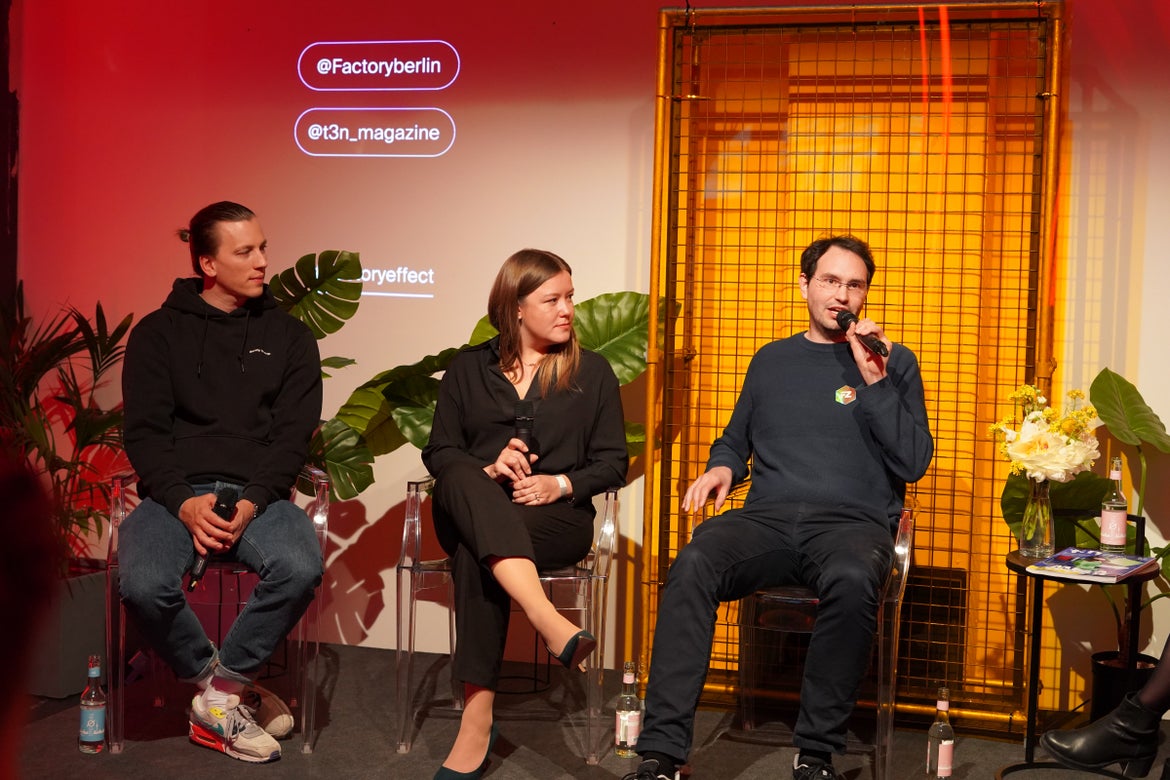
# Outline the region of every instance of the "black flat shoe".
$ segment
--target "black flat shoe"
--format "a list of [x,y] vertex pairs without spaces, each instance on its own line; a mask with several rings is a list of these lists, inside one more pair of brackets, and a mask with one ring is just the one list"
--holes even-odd
[[493,723],[491,727],[488,747],[483,760],[478,768],[470,772],[460,772],[441,766],[434,776],[433,780],[479,780],[481,777],[487,764],[495,742],[498,736],[498,731],[497,726]]
[[560,654],[554,656],[561,665],[568,669],[578,668],[587,656],[594,651],[597,645],[597,640],[589,631],[581,630],[571,637]]

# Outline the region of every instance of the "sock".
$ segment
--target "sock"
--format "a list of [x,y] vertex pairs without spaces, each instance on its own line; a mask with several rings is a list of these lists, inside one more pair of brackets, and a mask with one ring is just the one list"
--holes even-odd
[[799,755],[798,764],[810,764],[815,761],[825,765],[831,765],[831,752],[801,749]]
[[201,694],[201,701],[205,710],[215,706],[227,707],[229,696],[239,695],[244,685],[237,681],[224,678],[217,675],[213,675]]

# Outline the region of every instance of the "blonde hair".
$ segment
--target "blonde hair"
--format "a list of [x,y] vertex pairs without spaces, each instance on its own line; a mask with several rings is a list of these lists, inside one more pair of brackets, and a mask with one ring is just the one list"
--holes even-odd
[[[509,257],[500,268],[489,295],[488,308],[489,321],[500,333],[499,345],[501,369],[512,378],[521,372],[521,349],[520,326],[517,310],[522,301],[547,281],[561,273],[573,274],[570,267],[559,255],[544,250],[522,249]],[[539,363],[535,377],[544,396],[573,387],[580,364],[580,348],[575,329],[571,329],[569,341],[562,345],[556,345]]]

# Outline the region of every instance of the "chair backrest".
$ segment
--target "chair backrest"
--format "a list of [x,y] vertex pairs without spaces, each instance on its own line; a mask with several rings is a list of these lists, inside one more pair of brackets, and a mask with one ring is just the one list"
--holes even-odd
[[619,492],[617,488],[609,488],[604,495],[604,503],[602,513],[602,521],[591,553],[592,559],[591,573],[593,577],[600,578],[607,577],[611,569],[611,565],[618,541],[617,514],[619,507]]
[[309,502],[303,509],[312,521],[323,553],[325,552],[328,536],[328,521],[331,502],[331,479],[326,472],[314,466],[306,464],[302,469],[292,493],[291,500],[296,501],[298,491],[309,497]]
[[421,562],[422,543],[421,520],[421,507],[427,493],[431,492],[435,479],[429,475],[421,479],[408,481],[407,486],[402,543],[397,568],[408,569]]
[[898,531],[895,538],[893,567],[884,592],[886,602],[900,602],[903,598],[907,582],[913,554],[914,518],[915,502],[912,497],[907,496],[900,516]]

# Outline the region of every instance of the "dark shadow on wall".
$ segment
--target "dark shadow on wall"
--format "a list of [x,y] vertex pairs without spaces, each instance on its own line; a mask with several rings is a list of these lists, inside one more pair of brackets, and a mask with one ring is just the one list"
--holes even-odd
[[[330,542],[326,552],[327,567],[324,585],[324,598],[320,639],[354,646],[368,639],[369,630],[388,608],[394,614],[394,604],[385,602],[384,589],[395,580],[395,567],[401,545],[405,508],[405,502],[397,504],[372,522],[367,522],[366,509],[360,499],[335,503],[330,514]],[[427,557],[442,557],[442,553],[433,537],[427,538],[425,531],[430,525],[428,508],[424,520],[424,545]]]

